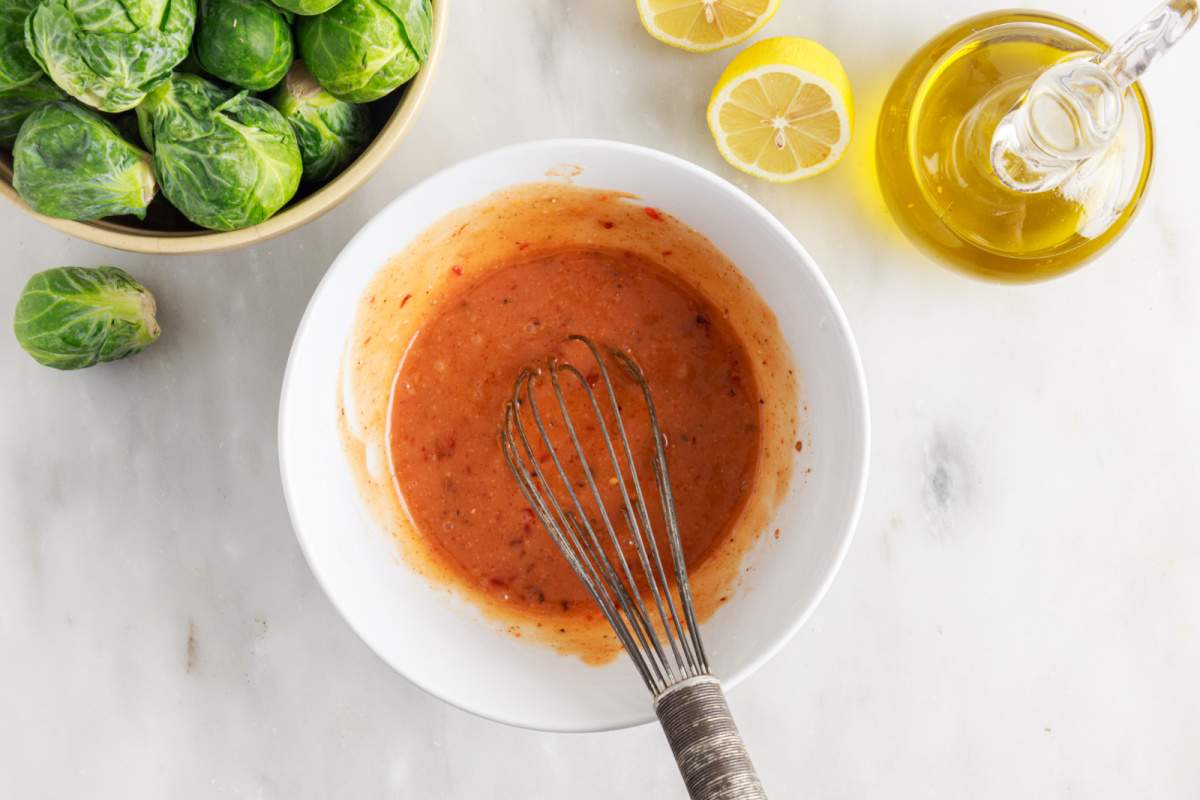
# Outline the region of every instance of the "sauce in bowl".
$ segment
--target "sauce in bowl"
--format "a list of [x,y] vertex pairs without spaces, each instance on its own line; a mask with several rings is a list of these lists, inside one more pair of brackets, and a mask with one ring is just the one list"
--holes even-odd
[[[417,528],[437,545],[464,579],[503,602],[537,612],[565,612],[592,601],[519,492],[497,445],[496,434],[504,404],[521,369],[558,353],[587,368],[581,346],[565,347],[566,338],[575,332],[628,349],[649,377],[663,431],[672,444],[669,463],[686,562],[698,565],[733,521],[751,481],[757,455],[759,398],[745,349],[716,308],[694,290],[650,261],[627,252],[576,248],[509,263],[454,293],[412,342],[398,372],[392,409],[391,459],[399,490]],[[596,425],[589,426],[590,410],[578,402],[571,412],[594,470],[604,469],[605,448]],[[627,423],[646,497],[657,497],[649,462],[649,426]],[[620,508],[614,487],[605,507]],[[565,442],[555,449],[566,457],[574,452]],[[549,468],[549,453],[539,447],[539,460]],[[589,371],[588,381],[594,385],[599,375]]]
[[[580,346],[565,341],[574,332],[623,349],[639,361],[648,378],[668,445],[668,459],[689,576],[701,621],[732,593],[742,557],[759,536],[790,481],[797,424],[797,384],[775,317],[737,270],[707,239],[672,217],[622,194],[558,184],[534,184],[501,193],[441,220],[380,271],[364,295],[344,360],[340,409],[343,440],[364,496],[376,516],[399,541],[408,564],[481,608],[517,636],[530,635],[594,663],[609,659],[620,647],[582,587],[518,491],[497,444],[504,405],[521,370],[556,354],[584,366]],[[649,460],[649,426],[629,426],[636,457]],[[585,452],[603,453],[596,430],[584,430]],[[639,467],[648,500],[657,497],[649,467]]]

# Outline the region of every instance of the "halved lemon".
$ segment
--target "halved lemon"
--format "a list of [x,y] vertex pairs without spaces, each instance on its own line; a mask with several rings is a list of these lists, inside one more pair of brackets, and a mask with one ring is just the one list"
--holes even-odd
[[838,58],[815,41],[792,37],[778,37],[754,44],[734,58],[715,85],[707,112],[708,123],[719,151],[730,164],[745,172],[775,182],[790,182],[827,171],[842,157],[850,140],[853,120],[853,99],[848,77]]
[[669,45],[695,52],[709,52],[740,42],[757,32],[775,14],[781,0],[637,0],[638,11],[643,25],[653,37]]

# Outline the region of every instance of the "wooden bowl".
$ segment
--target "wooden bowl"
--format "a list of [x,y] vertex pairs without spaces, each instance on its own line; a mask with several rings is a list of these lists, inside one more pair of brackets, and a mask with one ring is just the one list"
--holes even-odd
[[303,185],[294,199],[274,216],[255,226],[228,232],[205,230],[190,224],[159,195],[149,207],[146,220],[124,217],[85,222],[46,217],[31,210],[14,190],[11,152],[0,150],[0,194],[33,217],[73,236],[115,249],[152,254],[192,254],[232,250],[272,238],[299,227],[319,217],[343,201],[373,174],[403,139],[426,95],[441,51],[448,15],[448,0],[434,0],[432,41],[428,59],[411,82],[387,97],[369,105],[379,132],[355,161],[329,182],[307,193]]

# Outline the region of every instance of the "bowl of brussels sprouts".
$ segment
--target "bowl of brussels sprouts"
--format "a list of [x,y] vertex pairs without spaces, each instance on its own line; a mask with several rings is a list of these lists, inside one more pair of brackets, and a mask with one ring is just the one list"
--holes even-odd
[[403,138],[426,94],[445,28],[448,0],[88,0],[0,0],[0,193],[48,224],[80,238],[122,250],[156,253],[197,253],[232,249],[285,233],[329,211],[367,179]]

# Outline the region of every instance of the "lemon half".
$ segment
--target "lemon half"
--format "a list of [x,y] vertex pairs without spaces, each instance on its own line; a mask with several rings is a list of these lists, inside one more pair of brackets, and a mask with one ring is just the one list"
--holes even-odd
[[781,0],[637,0],[638,11],[644,27],[655,38],[672,46],[695,52],[709,52],[740,42],[757,32],[775,14]]
[[756,43],[738,55],[725,70],[714,89],[707,112],[708,123],[719,151],[730,164],[745,172],[775,182],[788,182],[818,174],[832,167],[842,157],[850,141],[853,119],[853,102],[849,78],[837,57],[815,41],[792,37],[780,37]]

